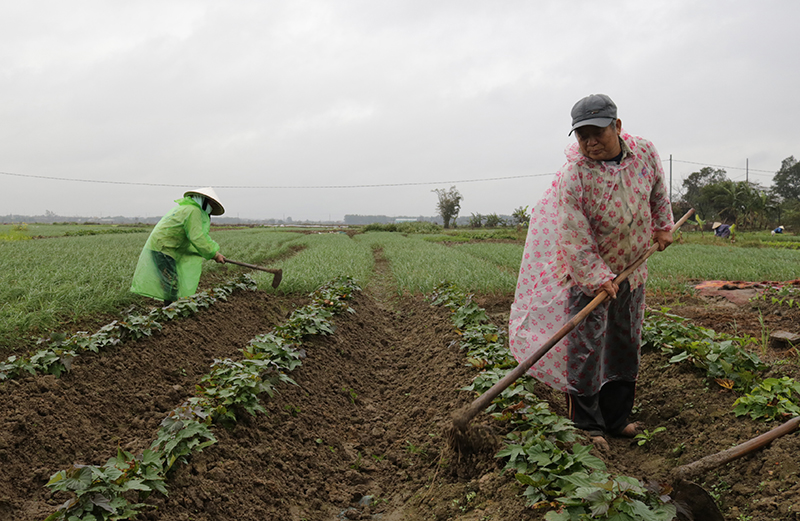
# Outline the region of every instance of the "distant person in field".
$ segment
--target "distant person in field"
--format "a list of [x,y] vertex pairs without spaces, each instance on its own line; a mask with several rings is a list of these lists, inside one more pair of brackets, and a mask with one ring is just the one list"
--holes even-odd
[[731,230],[730,225],[724,224],[718,222],[714,222],[711,229],[715,231],[715,236],[723,238],[729,238],[731,234]]
[[643,264],[618,286],[613,279],[643,255],[655,241],[661,251],[672,243],[673,218],[661,161],[653,143],[624,131],[614,102],[607,95],[597,94],[580,99],[571,110],[572,128],[577,141],[566,148],[566,161],[550,188],[533,208],[509,324],[510,348],[518,362],[526,360],[603,290],[612,298],[598,306],[529,370],[529,374],[566,395],[569,416],[578,428],[585,430],[598,449],[609,450],[606,436],[634,437],[642,427],[630,421],[639,367],[647,266]]
[[151,233],[140,255],[133,279],[131,289],[135,293],[164,301],[164,305],[168,305],[180,298],[192,295],[196,292],[199,283],[203,259],[224,263],[226,258],[219,252],[220,246],[209,236],[210,228],[210,215],[223,215],[224,209],[213,189],[209,187],[186,192],[183,198],[176,200],[177,205],[158,222]]
[[772,230],[771,235],[780,234],[782,234],[784,229],[783,225],[779,226],[776,229]]

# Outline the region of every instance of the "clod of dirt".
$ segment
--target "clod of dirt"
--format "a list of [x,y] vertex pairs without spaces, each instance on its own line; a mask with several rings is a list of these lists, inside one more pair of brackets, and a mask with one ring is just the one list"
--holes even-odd
[[501,441],[489,427],[484,425],[471,425],[465,430],[458,429],[455,425],[451,425],[445,429],[445,436],[448,441],[451,448],[458,454],[493,454],[498,451],[501,445]]

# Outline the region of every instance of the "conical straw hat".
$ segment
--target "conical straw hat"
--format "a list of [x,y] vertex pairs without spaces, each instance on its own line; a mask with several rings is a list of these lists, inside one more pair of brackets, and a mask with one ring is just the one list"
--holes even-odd
[[185,192],[184,197],[187,197],[193,195],[199,195],[204,196],[209,199],[212,207],[211,215],[218,216],[224,214],[224,208],[212,187],[208,187],[198,189]]

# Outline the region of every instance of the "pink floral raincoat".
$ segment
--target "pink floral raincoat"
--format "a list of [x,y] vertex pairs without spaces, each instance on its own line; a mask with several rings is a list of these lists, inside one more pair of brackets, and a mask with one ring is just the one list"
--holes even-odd
[[[566,148],[567,162],[557,174],[551,187],[533,209],[509,323],[510,349],[519,362],[524,361],[551,338],[571,317],[567,302],[570,288],[577,286],[588,295],[594,295],[603,283],[614,278],[649,249],[654,231],[671,230],[673,219],[660,158],[652,142],[621,132],[623,157],[620,163],[595,161],[584,156],[576,142]],[[595,394],[603,384],[612,379],[635,381],[638,371],[639,353],[626,353],[612,358],[619,361],[616,368],[600,362],[594,366],[592,375],[578,383],[567,379],[568,347],[573,330],[529,370],[529,374],[558,390],[580,394]],[[645,263],[628,277],[631,291],[645,284],[648,270]],[[634,324],[632,334],[641,337],[641,324]],[[587,327],[585,322],[575,329]]]

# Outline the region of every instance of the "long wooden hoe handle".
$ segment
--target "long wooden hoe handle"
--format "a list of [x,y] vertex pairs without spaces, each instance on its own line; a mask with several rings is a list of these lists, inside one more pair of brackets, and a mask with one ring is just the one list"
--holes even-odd
[[247,267],[253,269],[267,272],[275,275],[273,279],[272,286],[273,288],[277,288],[280,283],[282,279],[282,269],[273,269],[260,266],[237,261],[226,258],[224,262]]
[[[570,319],[556,334],[528,358],[508,373],[493,386],[456,415],[454,419],[454,426],[462,432],[466,431],[470,422],[478,413],[484,409],[501,393],[524,374],[546,353],[573,329],[584,320],[586,316],[609,297],[604,289],[577,314]],[[659,247],[658,243],[653,243],[649,249],[636,261],[615,278],[614,282],[618,284],[625,280],[629,275],[646,261]],[[677,231],[695,211],[691,209],[672,227],[672,232]]]
[[692,463],[675,468],[671,473],[672,481],[688,480],[707,471],[732,461],[758,449],[770,443],[781,436],[796,431],[800,425],[800,416],[796,416],[780,425],[755,438],[731,448],[705,457]]
[[250,268],[271,273],[276,274],[283,270],[277,269],[273,269],[251,264],[246,263],[233,260],[226,258],[224,262]]

